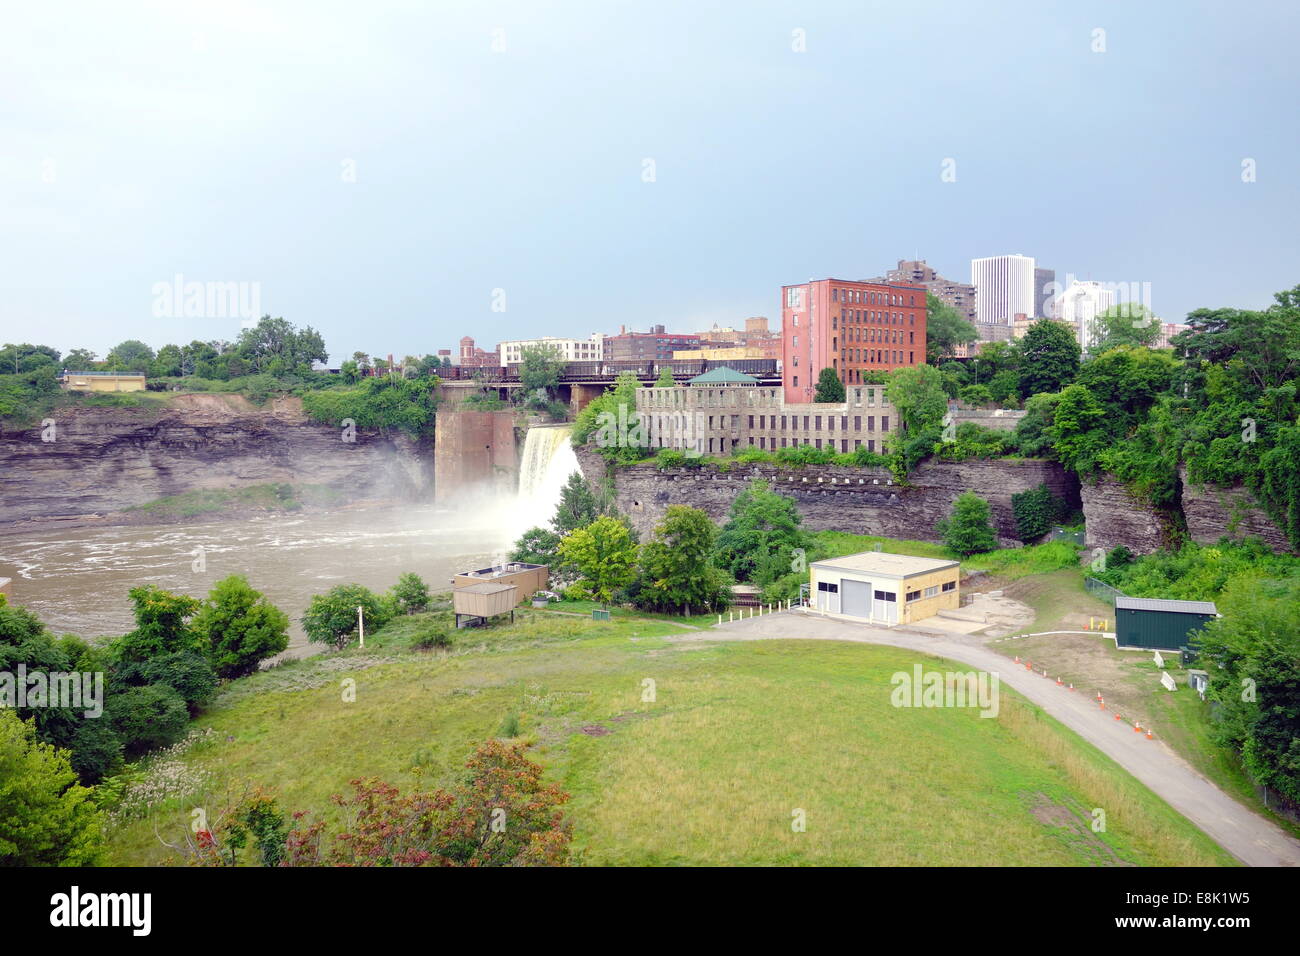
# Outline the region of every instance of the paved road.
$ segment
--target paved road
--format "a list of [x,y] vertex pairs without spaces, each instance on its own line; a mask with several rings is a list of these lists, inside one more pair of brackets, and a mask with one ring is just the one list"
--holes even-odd
[[1103,711],[1087,694],[1070,691],[967,638],[912,634],[803,614],[796,611],[762,616],[724,624],[696,634],[675,636],[678,641],[792,639],[835,640],[889,645],[929,653],[998,674],[1000,679],[1112,758],[1241,861],[1250,866],[1300,866],[1300,843],[1274,824],[1234,800],[1199,773],[1161,741],[1134,732],[1129,721],[1116,721],[1111,710]]

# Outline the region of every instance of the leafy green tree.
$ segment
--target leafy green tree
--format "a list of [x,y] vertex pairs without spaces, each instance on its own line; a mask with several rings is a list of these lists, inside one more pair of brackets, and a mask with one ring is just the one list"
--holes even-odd
[[389,603],[360,584],[347,584],[334,587],[327,594],[314,596],[300,621],[310,641],[333,644],[337,649],[343,649],[358,632],[358,607],[363,608],[366,631],[378,630],[391,619],[392,609]]
[[671,366],[666,364],[660,367],[659,373],[654,387],[674,387],[676,383]]
[[561,536],[545,528],[536,527],[526,530],[515,543],[509,555],[511,561],[533,564],[547,565],[553,571],[557,570],[559,556],[558,552]]
[[216,583],[192,621],[192,626],[201,639],[211,664],[222,678],[232,679],[256,672],[261,661],[287,649],[289,618],[251,586],[244,576],[232,575]]
[[711,562],[717,530],[704,510],[683,505],[670,505],[651,538],[641,549],[639,587],[637,591],[637,604],[647,608],[690,614],[693,608],[709,609],[727,604],[728,587],[725,577]]
[[821,403],[843,403],[846,399],[846,389],[833,368],[826,367],[822,369],[819,375],[814,396],[814,402]]
[[[70,371],[90,371],[95,369],[97,358],[96,352],[85,349],[77,348],[69,351],[62,363],[65,368]],[[1,361],[0,367],[4,367]]]
[[973,384],[985,384],[991,387],[994,381],[999,375],[1009,372],[1018,374],[1023,361],[1020,341],[1003,342],[999,341],[981,343],[978,353],[971,361],[971,379]]
[[967,405],[973,407],[985,407],[991,405],[994,401],[992,393],[988,387],[978,384],[973,384],[962,389],[960,394],[963,402]]
[[611,516],[603,516],[586,527],[575,530],[560,540],[559,551],[561,559],[572,564],[582,579],[579,586],[579,593],[588,593],[605,606],[612,601],[615,593],[631,584],[635,577],[635,568],[638,549],[626,524]]
[[131,374],[146,375],[151,371],[151,365],[155,357],[152,348],[138,340],[126,340],[113,348],[105,358],[104,363],[107,369]]
[[923,365],[897,370],[891,373],[886,388],[886,397],[898,412],[903,432],[919,432],[940,425],[947,411],[947,398],[939,371],[932,366]]
[[962,492],[954,501],[951,516],[939,523],[937,528],[947,547],[963,557],[992,550],[997,546],[996,535],[990,523],[991,512],[988,502],[972,492]]
[[236,348],[255,372],[266,372],[278,377],[291,375],[300,377],[311,374],[312,362],[325,362],[329,356],[321,334],[309,326],[300,330],[284,319],[263,315],[255,326],[242,331]]
[[760,479],[754,479],[733,499],[726,522],[722,528],[717,541],[716,558],[719,565],[731,572],[738,581],[756,581],[766,585],[773,576],[781,576],[790,570],[795,549],[807,547],[807,542],[801,526],[802,518],[793,500],[773,491],[768,483]]
[[180,740],[186,732],[190,715],[186,702],[174,688],[164,684],[152,684],[119,690],[108,697],[103,718],[109,721],[123,743],[125,754],[130,758],[135,758],[151,750],[169,746]]
[[1017,530],[1017,537],[1023,542],[1029,543],[1038,541],[1051,531],[1054,524],[1060,517],[1061,503],[1051,492],[1045,483],[1034,488],[1011,496],[1012,508]]
[[128,593],[133,605],[136,629],[116,640],[111,644],[118,660],[125,663],[143,662],[160,655],[185,651],[203,653],[205,649],[202,639],[190,625],[190,619],[199,609],[202,603],[197,599],[182,595],[176,595],[151,585],[144,585],[131,589]]
[[1053,422],[1055,406],[1060,397],[1058,394],[1042,393],[1031,397],[1025,403],[1026,414],[1017,425],[1015,433],[1016,442],[1021,454],[1027,457],[1054,457],[1054,450],[1049,430]]
[[1088,343],[1089,352],[1095,355],[1117,346],[1125,346],[1151,348],[1160,336],[1161,324],[1147,306],[1134,302],[1126,302],[1112,306],[1097,316],[1092,341]]
[[938,366],[945,359],[954,355],[957,346],[971,343],[978,339],[978,333],[974,325],[951,306],[945,303],[932,293],[927,292],[926,363]]
[[22,373],[35,371],[42,368],[56,368],[59,364],[60,352],[47,346],[25,343],[17,345],[7,343],[0,351],[0,371],[17,375]]
[[392,590],[392,595],[401,613],[410,614],[426,610],[429,604],[430,596],[428,587],[418,575],[413,572],[408,572],[401,575],[397,583]]
[[1044,431],[1051,441],[1057,457],[1067,467],[1083,476],[1097,471],[1099,458],[1107,449],[1109,442],[1105,428],[1107,412],[1085,385],[1073,384],[1062,390],[1053,410],[1053,424]]
[[33,723],[23,721],[12,710],[0,708],[0,866],[93,866],[101,860],[103,841],[103,818],[91,798],[93,792],[77,783],[67,752],[37,740]]
[[569,477],[561,490],[559,501],[550,525],[556,533],[563,536],[578,528],[587,526],[601,514],[601,510],[581,472],[574,471]]
[[544,404],[553,397],[564,363],[561,352],[555,346],[547,344],[534,344],[522,347],[519,369],[521,393],[535,397],[538,403]]
[[1074,332],[1064,324],[1043,318],[1031,325],[1020,343],[1021,359],[1019,371],[1019,390],[1021,397],[1026,398],[1038,393],[1059,391],[1074,381],[1079,371],[1081,351]]
[[636,410],[636,395],[641,386],[633,371],[621,372],[614,385],[604,393],[593,400],[578,413],[571,431],[571,441],[577,447],[594,440],[603,457],[613,462],[632,463],[648,455],[648,437]]
[[192,651],[180,651],[161,655],[140,663],[120,663],[112,675],[110,691],[114,692],[127,686],[165,685],[175,690],[186,704],[191,714],[195,714],[215,697],[218,682],[216,672],[205,657]]

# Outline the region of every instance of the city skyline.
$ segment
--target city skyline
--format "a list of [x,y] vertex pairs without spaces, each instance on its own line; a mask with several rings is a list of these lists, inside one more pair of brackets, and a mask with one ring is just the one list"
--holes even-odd
[[[1008,4],[996,19],[954,3],[935,6],[922,33],[909,10],[858,11],[845,2],[810,12],[757,4],[742,17],[680,5],[622,11],[577,4],[548,13],[509,3],[438,14],[391,7],[368,19],[360,43],[351,19],[315,16],[304,6],[108,10],[86,5],[67,24],[40,7],[13,11],[0,50],[8,94],[0,129],[11,147],[0,161],[0,202],[9,214],[0,247],[2,337],[103,352],[124,338],[159,343],[236,338],[239,316],[192,316],[159,306],[156,288],[178,277],[205,284],[242,284],[265,313],[322,331],[334,364],[356,350],[422,354],[451,346],[468,329],[483,343],[631,328],[703,329],[751,315],[776,316],[780,286],[830,275],[865,281],[912,257],[959,281],[970,259],[1021,250],[1064,275],[1150,285],[1155,313],[1175,323],[1200,306],[1267,307],[1274,292],[1294,285],[1298,246],[1287,212],[1295,206],[1300,133],[1270,107],[1299,86],[1300,68],[1286,50],[1298,13],[1279,2],[1244,21],[1235,10],[1180,10],[1176,32],[1164,12],[1094,4]],[[1068,151],[1053,146],[1080,111],[1102,118],[1118,135],[1071,139]],[[975,75],[957,65],[973,44],[1015,68]],[[1210,86],[1169,65],[1211,59],[1220,67]],[[1008,149],[1008,132],[1030,114],[1042,119],[1022,148]],[[1083,196],[1094,204],[1088,218],[1063,215]]]

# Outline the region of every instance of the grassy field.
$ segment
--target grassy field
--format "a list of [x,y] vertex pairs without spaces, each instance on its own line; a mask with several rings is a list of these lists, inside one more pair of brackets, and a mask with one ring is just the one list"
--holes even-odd
[[[286,808],[329,813],[329,799],[355,777],[375,774],[401,786],[445,784],[456,778],[471,747],[515,720],[551,779],[570,792],[577,861],[588,864],[841,864],[1222,865],[1232,863],[1212,842],[1105,757],[1003,687],[1001,714],[989,720],[968,709],[909,709],[890,706],[890,675],[928,658],[889,647],[809,642],[719,643],[661,620],[623,614],[608,622],[524,610],[516,624],[457,634],[451,652],[415,653],[402,646],[416,621],[404,620],[360,650],[283,665],[231,685],[198,723],[204,739],[184,754],[156,761],[144,785],[121,809],[110,845],[114,863],[162,863],[178,859],[159,842],[181,834],[195,805],[214,812],[252,783],[272,786]],[[1106,832],[1094,833],[1089,825],[1096,806],[1107,812]],[[806,833],[791,830],[796,810],[806,814]],[[347,701],[347,680],[355,681],[355,701]]]
[[316,485],[259,484],[233,489],[197,489],[180,494],[161,498],[126,509],[160,517],[192,517],[223,512],[232,509],[240,510],[297,511],[307,504],[326,505],[338,503],[344,496],[336,490]]

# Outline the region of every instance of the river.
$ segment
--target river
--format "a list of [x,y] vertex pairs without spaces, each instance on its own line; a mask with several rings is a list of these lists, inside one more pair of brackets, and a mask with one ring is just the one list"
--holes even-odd
[[518,495],[470,500],[455,508],[419,504],[402,507],[355,508],[301,515],[267,514],[234,520],[194,520],[189,523],[25,532],[0,535],[0,577],[13,578],[5,591],[11,603],[28,607],[56,634],[71,633],[89,639],[122,634],[134,627],[128,590],[148,583],[175,592],[203,598],[219,579],[239,573],[291,618],[289,656],[303,656],[319,649],[308,643],[298,621],[313,596],[339,584],[355,582],[380,591],[389,589],[403,572],[414,571],[434,590],[445,590],[453,573],[498,563],[523,529],[550,520],[563,482],[577,466],[564,429],[536,428],[529,430],[521,463],[521,490]]

